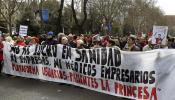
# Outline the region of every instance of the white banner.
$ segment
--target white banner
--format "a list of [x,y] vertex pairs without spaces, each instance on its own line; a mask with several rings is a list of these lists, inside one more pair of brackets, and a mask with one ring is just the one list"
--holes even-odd
[[28,26],[20,25],[19,34],[21,36],[27,36]]
[[82,50],[60,45],[48,46],[50,45],[38,45],[21,47],[17,46],[13,46],[6,43],[4,45],[4,58],[5,56],[3,72],[7,74],[31,78],[40,79],[51,81],[64,83],[71,84],[89,89],[100,92],[116,96],[134,99],[145,100],[175,100],[174,92],[175,88],[174,86],[175,82],[174,73],[175,75],[175,64],[173,60],[175,57],[175,50],[158,50],[146,52],[129,52],[121,51],[117,48],[111,48],[89,49],[90,50],[82,49]]
[[152,40],[152,44],[155,44],[166,45],[167,41],[167,40],[168,26],[153,26],[153,31]]

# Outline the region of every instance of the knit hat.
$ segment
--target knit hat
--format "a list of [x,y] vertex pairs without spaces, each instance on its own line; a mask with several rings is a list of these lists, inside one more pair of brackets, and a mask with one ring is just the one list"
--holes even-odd
[[47,37],[48,39],[53,38],[54,34],[51,30],[50,32],[47,33]]

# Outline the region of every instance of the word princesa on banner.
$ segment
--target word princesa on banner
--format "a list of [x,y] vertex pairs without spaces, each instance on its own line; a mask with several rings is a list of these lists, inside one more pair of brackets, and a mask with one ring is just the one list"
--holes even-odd
[[4,73],[19,76],[45,80],[75,85],[88,89],[112,95],[122,97],[133,99],[155,100],[159,99],[159,93],[160,93],[157,89],[156,85],[159,80],[156,74],[156,67],[159,63],[158,56],[157,57],[158,51],[151,52],[135,53],[123,52],[119,49],[115,47],[113,48],[84,49],[80,49],[72,48],[68,46],[60,45],[50,45],[52,46],[44,45],[36,45],[20,47],[21,46],[15,46],[4,43],[4,54],[5,58],[3,71]]

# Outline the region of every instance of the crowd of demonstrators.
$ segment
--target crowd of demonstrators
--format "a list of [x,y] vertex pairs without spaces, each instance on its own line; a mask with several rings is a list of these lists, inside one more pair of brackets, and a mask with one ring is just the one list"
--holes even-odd
[[164,49],[171,48],[169,49],[174,49],[175,47],[175,38],[171,37],[167,37],[167,43],[166,45],[156,44],[152,44],[152,39],[149,35],[145,36],[140,36],[132,35],[120,37],[118,36],[108,36],[110,35],[101,36],[98,34],[92,34],[88,35],[84,34],[77,35],[73,34],[63,34],[65,33],[54,34],[54,32],[51,32],[51,31],[46,34],[42,34],[37,36],[24,36],[24,37],[17,35],[11,36],[8,34],[0,35],[0,71],[2,67],[3,57],[3,44],[2,42],[4,41],[10,44],[17,46],[37,45],[39,44],[42,45],[52,45],[61,44],[69,46],[73,48],[84,49],[91,49],[96,48],[109,47],[118,46],[121,50],[128,51],[147,51],[155,49],[160,49],[160,48]]
[[72,34],[63,34],[65,33],[54,34],[54,32],[49,32],[46,34],[42,34],[38,36],[24,36],[24,37],[16,35],[12,36],[11,36],[8,34],[6,34],[0,37],[2,39],[0,39],[1,41],[5,41],[11,44],[19,46],[34,45],[38,44],[43,45],[52,45],[61,44],[69,46],[73,48],[86,49],[96,48],[107,47],[118,46],[121,50],[130,51],[144,51],[161,48],[175,48],[175,39],[171,37],[172,38],[168,37],[167,45],[155,44],[151,44],[152,39],[151,38],[151,37],[146,36],[142,37],[138,37],[134,35],[132,35],[121,37],[115,36],[117,37],[109,36],[110,35],[101,36],[98,34],[93,34],[89,35],[83,34],[78,35]]

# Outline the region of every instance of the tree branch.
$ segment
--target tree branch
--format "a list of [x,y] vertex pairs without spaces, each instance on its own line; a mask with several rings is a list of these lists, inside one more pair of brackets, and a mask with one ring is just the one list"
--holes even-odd
[[86,7],[88,0],[84,0],[83,10],[84,16],[84,18],[81,24],[81,26],[83,26],[87,19],[87,13],[86,8],[88,7]]
[[78,20],[76,16],[76,12],[74,8],[74,0],[72,0],[71,6],[73,14],[73,19],[74,17],[75,23],[78,25],[76,26],[80,26]]

